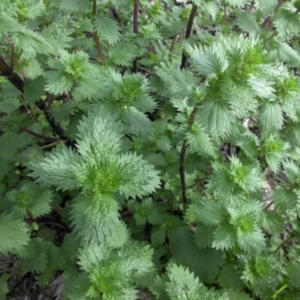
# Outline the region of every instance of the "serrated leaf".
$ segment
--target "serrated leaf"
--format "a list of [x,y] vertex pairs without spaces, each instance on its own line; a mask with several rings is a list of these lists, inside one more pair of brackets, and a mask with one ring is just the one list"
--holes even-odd
[[243,290],[244,286],[243,282],[240,277],[242,276],[240,275],[235,267],[231,265],[226,265],[220,272],[218,278],[218,280],[222,288],[227,289],[233,288],[235,290]]
[[41,75],[33,80],[27,80],[25,81],[24,90],[24,94],[27,101],[32,104],[40,99],[41,96],[45,94],[44,85],[45,87],[45,81],[43,77]]
[[286,38],[290,36],[299,32],[300,28],[300,24],[298,16],[293,12],[291,10],[285,9],[281,9],[276,15],[274,21],[278,34],[278,36],[282,38]]
[[208,226],[202,223],[199,223],[196,228],[196,233],[195,231],[194,237],[196,245],[200,248],[204,248],[210,247],[212,246],[213,238],[213,234],[215,230],[215,227],[211,226]]
[[206,249],[199,249],[194,242],[192,234],[187,229],[181,228],[176,231],[169,234],[170,244],[172,249],[173,255],[173,259],[180,264],[189,268],[189,270],[199,277],[200,281],[203,281],[207,279],[212,278],[216,275],[219,269],[223,262],[222,252],[210,248]]
[[197,204],[191,204],[188,209],[188,213],[191,217],[191,222],[195,222],[198,221],[202,222],[207,225],[210,226],[220,224],[224,217],[224,208],[216,201],[211,200],[207,200],[202,202],[201,205]]
[[247,2],[247,0],[226,0],[227,3],[232,6],[236,7],[240,7],[246,4]]
[[300,276],[300,264],[298,263],[294,263],[294,262],[292,263],[288,263],[286,269],[290,284],[294,287],[296,288],[300,288],[300,284],[299,280]]
[[153,228],[151,232],[151,245],[152,243],[153,247],[157,247],[159,245],[163,244],[166,238],[166,235],[165,228],[161,226],[157,227],[159,228]]
[[18,134],[14,132],[6,132],[0,136],[0,145],[1,143],[0,152],[0,157],[4,159],[4,160],[8,160],[12,158],[17,152],[19,147],[19,143],[20,139]]
[[13,99],[7,98],[0,101],[0,110],[1,112],[9,114],[15,111],[19,108],[20,104],[19,100],[16,98]]
[[108,245],[113,248],[120,248],[128,241],[129,237],[129,233],[127,228],[124,223],[121,223],[121,222],[115,226],[114,229],[111,234],[108,238]]
[[200,109],[199,116],[197,116],[197,120],[214,136],[224,137],[229,133],[234,119],[229,104],[224,101],[220,101],[219,99],[212,99],[205,102]]
[[17,251],[21,249],[28,243],[29,239],[28,229],[22,219],[18,219],[14,218],[12,214],[4,214],[4,213],[0,215],[0,253],[4,254],[8,254],[9,252],[13,252]]
[[218,73],[218,72],[223,73],[228,68],[228,63],[224,49],[224,47],[220,44],[214,44],[209,48],[200,49],[194,48],[190,46],[186,46],[186,49],[189,54],[192,61],[193,65],[200,75],[207,76],[211,74]]
[[114,20],[103,14],[99,14],[95,19],[95,23],[94,24],[97,31],[99,35],[102,39],[107,40],[110,45],[116,44],[119,40],[121,36],[119,29],[118,23]]
[[72,12],[83,11],[87,9],[90,9],[90,5],[89,1],[75,0],[61,0],[59,3],[59,5],[60,9],[68,12]]
[[194,77],[192,73],[186,70],[180,70],[179,68],[175,68],[169,65],[161,64],[161,68],[156,68],[156,72],[163,82],[165,87],[169,93],[171,95],[175,97],[179,100],[183,99],[183,98],[191,96],[196,86],[196,82]]
[[50,184],[55,185],[57,189],[63,190],[73,189],[78,187],[78,183],[76,179],[75,174],[79,164],[80,160],[80,155],[68,148],[65,147],[61,148],[57,148],[48,155],[41,161],[37,163],[32,163],[30,166],[34,171],[28,175],[31,177],[37,177],[36,181],[40,182],[44,185],[48,185]]
[[266,79],[262,78],[258,78],[254,76],[251,76],[247,81],[249,85],[253,88],[253,90],[258,97],[260,97],[268,99],[275,96],[274,95],[275,89],[271,86],[275,83],[274,82],[270,82]]
[[299,53],[286,43],[285,42],[275,41],[277,48],[277,50],[281,58],[285,61],[291,63],[296,66],[299,66],[300,64],[300,57]]
[[196,121],[192,126],[191,130],[187,135],[187,140],[191,151],[195,152],[200,154],[204,152],[206,154],[210,156],[216,156],[216,148],[212,141],[210,137]]
[[263,13],[268,14],[272,14],[277,3],[277,1],[275,0],[258,0],[259,4],[259,8]]
[[112,47],[109,48],[108,53],[111,62],[112,62],[117,65],[126,66],[127,66],[132,63],[133,59],[138,55],[138,48],[135,44],[126,42],[122,41]]
[[260,28],[257,23],[256,20],[256,16],[255,14],[245,13],[240,13],[237,17],[237,24],[239,27],[241,29],[246,32],[250,32],[248,33],[255,32],[260,32]]
[[270,102],[262,105],[259,115],[259,119],[262,127],[264,131],[266,134],[271,133],[274,131],[279,130],[282,128],[283,124],[283,116],[281,108],[279,104]]
[[231,289],[227,289],[226,291],[228,294],[230,300],[252,300],[254,299],[249,296],[249,295],[244,292],[233,290],[235,289],[229,288]]
[[201,9],[203,9],[205,12],[205,9],[207,13],[211,16],[214,21],[216,20],[216,17],[220,9],[218,5],[214,1],[210,1],[206,2],[206,0],[203,4],[202,2]]
[[235,228],[230,224],[222,224],[215,230],[214,235],[214,240],[212,245],[214,249],[220,250],[218,249],[224,250],[228,250],[232,249],[235,245],[237,241],[237,238]]
[[140,112],[139,110],[132,106],[130,106],[123,112],[122,117],[124,121],[128,128],[128,131],[136,135],[142,136],[150,134],[152,131],[152,124],[151,122],[144,113]]

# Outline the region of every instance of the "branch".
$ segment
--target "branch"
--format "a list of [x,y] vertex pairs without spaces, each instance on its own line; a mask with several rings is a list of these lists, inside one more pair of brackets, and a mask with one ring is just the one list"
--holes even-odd
[[[186,30],[185,39],[188,39],[190,37],[192,30],[192,28],[195,16],[196,16],[197,8],[198,8],[194,3],[193,5],[190,14]],[[184,52],[183,51],[181,63],[181,67],[180,68],[182,69],[186,67],[187,58]]]

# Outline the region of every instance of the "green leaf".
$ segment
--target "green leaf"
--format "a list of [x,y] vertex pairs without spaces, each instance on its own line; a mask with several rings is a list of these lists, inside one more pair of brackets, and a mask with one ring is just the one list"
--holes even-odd
[[210,99],[205,101],[202,106],[196,118],[204,127],[209,132],[214,136],[225,137],[231,130],[233,119],[234,121],[233,115],[228,103],[222,100],[218,99]]
[[210,226],[219,224],[223,219],[224,217],[224,210],[222,206],[218,202],[211,199],[212,200],[207,200],[202,202],[201,205],[197,204],[190,204],[189,208],[188,206],[187,217],[190,222],[197,222],[202,221],[205,225]]
[[243,290],[244,286],[243,282],[240,278],[241,276],[236,268],[232,265],[228,265],[224,267],[223,267],[219,274],[218,279],[218,280],[220,283],[222,288],[227,289],[232,289],[240,291]]
[[206,2],[206,1],[202,3],[201,8],[202,9],[208,13],[212,18],[215,22],[218,13],[220,9],[218,5],[214,1],[210,1]]
[[193,152],[200,154],[204,153],[210,156],[216,156],[216,150],[215,146],[211,140],[211,139],[207,133],[206,133],[198,122],[194,122],[192,126],[191,127],[190,131],[187,135],[187,140],[190,147],[189,149]]
[[255,14],[245,13],[240,13],[237,17],[237,24],[243,31],[251,33],[254,32],[260,32],[260,28],[257,23],[256,20],[256,16]]
[[192,234],[187,230],[183,228],[180,228],[174,232],[169,234],[170,244],[172,249],[173,255],[173,259],[180,264],[186,267],[197,276],[198,276],[201,281],[214,278],[223,262],[222,252],[210,248],[204,249],[199,249],[196,245],[193,238]]
[[0,145],[1,143],[0,152],[0,157],[4,159],[5,160],[9,160],[16,155],[17,152],[19,147],[19,139],[20,139],[19,135],[12,131],[13,132],[7,132],[3,133],[0,137]]
[[247,0],[226,0],[226,2],[230,5],[236,7],[234,6],[239,7],[240,7],[246,4],[247,2]]
[[259,113],[259,117],[260,123],[265,134],[268,134],[281,129],[283,125],[283,116],[281,108],[279,104],[270,102],[262,105],[261,109]]
[[259,0],[258,2],[259,8],[263,13],[268,14],[272,14],[277,3],[277,1],[275,0]]
[[30,177],[37,178],[36,181],[42,183],[44,186],[55,185],[58,190],[64,191],[70,189],[70,190],[74,189],[79,186],[75,176],[76,171],[78,167],[80,160],[80,156],[72,150],[68,148],[64,147],[57,147],[57,148],[40,161],[36,163],[31,163],[30,166],[33,172],[29,174]]
[[298,288],[300,287],[299,279],[300,273],[300,264],[298,263],[292,262],[294,263],[288,263],[286,269],[289,281],[289,282],[293,287]]
[[63,0],[59,2],[59,6],[61,10],[68,12],[72,12],[83,11],[91,8],[91,5],[89,1],[75,0]]
[[182,99],[182,98],[191,96],[196,86],[196,82],[194,77],[192,73],[184,69],[183,70],[161,63],[161,67],[156,67],[156,72],[163,82],[165,88],[169,93],[169,94],[173,96],[177,99]]
[[278,34],[279,38],[286,38],[298,33],[299,33],[300,27],[300,23],[297,14],[289,10],[285,9],[281,9],[276,15],[274,20],[274,24],[276,27]]
[[135,135],[142,136],[148,135],[151,134],[152,130],[152,124],[151,122],[145,114],[139,111],[139,110],[132,106],[125,108],[122,114],[122,118],[124,122],[127,126],[129,132]]
[[228,63],[224,49],[220,43],[215,43],[210,47],[201,49],[193,48],[190,46],[186,46],[186,49],[196,70],[200,75],[207,76],[214,73],[224,73],[228,66]]
[[225,291],[229,294],[228,295],[230,300],[252,300],[254,299],[249,296],[249,295],[244,292],[237,291],[232,289],[229,289]]
[[196,228],[196,231],[194,235],[195,242],[198,247],[202,249],[203,248],[204,249],[212,246],[213,238],[213,234],[215,230],[215,227],[204,225],[206,224],[200,223],[199,223]]
[[120,248],[125,245],[129,238],[129,233],[127,228],[124,223],[121,223],[121,222],[115,226],[111,236],[108,237],[108,245],[113,248]]
[[292,48],[291,46],[284,42],[282,42],[275,40],[275,45],[277,49],[278,53],[283,60],[287,62],[291,63],[296,66],[299,66],[300,64],[300,56],[297,51]]
[[167,272],[171,282],[166,282],[166,290],[171,300],[185,300],[196,299],[197,296],[205,294],[206,290],[202,283],[200,283],[198,278],[195,278],[194,274],[185,269],[181,266],[177,266],[176,264],[169,264],[167,267]]
[[275,89],[271,86],[275,83],[267,80],[267,79],[255,77],[256,76],[251,76],[247,81],[249,85],[253,88],[253,90],[258,97],[269,99],[273,97],[274,97],[274,95]]
[[135,44],[124,41],[121,41],[115,45],[114,46],[109,48],[108,52],[109,58],[111,62],[117,65],[125,66],[129,66],[132,62],[135,57],[138,56],[138,48]]
[[28,181],[23,181],[21,186],[11,191],[6,194],[7,200],[13,205],[12,210],[16,216],[21,217],[27,217],[29,212],[34,218],[44,215],[49,212],[51,209],[50,203],[52,202],[53,195],[51,191],[40,186],[32,182]]
[[15,218],[12,214],[8,214],[2,213],[0,216],[0,253],[7,255],[10,251],[11,252],[19,251],[28,243],[29,239],[28,229],[25,224],[23,220]]
[[43,77],[41,75],[33,80],[27,80],[25,81],[24,90],[25,97],[28,102],[32,104],[37,101],[41,98],[41,96],[45,94],[44,85],[45,87],[45,81]]
[[116,44],[119,40],[121,36],[119,29],[118,23],[114,20],[110,18],[102,13],[100,13],[96,16],[94,24],[97,31],[101,39],[107,40],[110,45]]

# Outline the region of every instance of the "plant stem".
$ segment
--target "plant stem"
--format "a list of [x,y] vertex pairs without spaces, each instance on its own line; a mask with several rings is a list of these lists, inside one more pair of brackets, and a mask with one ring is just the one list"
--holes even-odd
[[[274,9],[274,14],[276,14],[280,8],[284,3],[287,0],[280,0],[277,4],[275,8]],[[262,25],[263,28],[268,26],[271,20],[271,16],[268,16],[265,20]]]
[[36,133],[24,127],[19,127],[19,130],[25,132],[34,136],[40,139],[42,139],[48,142],[55,142],[59,141],[59,138],[46,137],[42,135]]
[[24,93],[24,84],[22,78],[17,74],[12,72],[14,71],[11,68],[1,56],[0,58],[0,73],[4,76],[6,76],[11,83],[22,93]]
[[[186,199],[186,187],[185,176],[184,167],[185,157],[186,151],[188,147],[187,140],[184,140],[181,148],[180,155],[179,172],[181,184],[182,196],[182,200],[184,204],[187,202]],[[191,125],[193,124],[198,109],[199,108],[195,107],[194,108],[189,119],[188,124]]]
[[10,56],[10,67],[13,71],[14,65],[14,61],[15,49],[13,44],[9,36],[7,36],[8,43],[11,49]]
[[172,40],[172,41],[171,45],[169,49],[169,53],[173,53],[172,52],[175,46],[176,41],[178,37],[178,35],[175,35]]
[[[139,0],[134,0],[134,4],[133,21],[133,30],[135,34],[138,34],[138,27],[139,11]],[[138,63],[137,57],[133,62],[133,73],[136,73],[137,71],[137,61]]]
[[[106,66],[104,58],[102,51],[102,50],[99,37],[97,31],[95,30],[93,34],[93,38],[95,42],[98,54],[100,60],[102,65],[105,66]],[[96,17],[97,9],[96,4],[96,0],[93,0],[93,15],[95,19]]]
[[[185,39],[188,39],[190,37],[192,30],[193,23],[195,18],[198,7],[194,4],[193,5],[190,14],[186,30]],[[185,53],[183,51],[181,63],[181,67],[180,68],[182,69],[186,67],[187,59],[187,57]]]

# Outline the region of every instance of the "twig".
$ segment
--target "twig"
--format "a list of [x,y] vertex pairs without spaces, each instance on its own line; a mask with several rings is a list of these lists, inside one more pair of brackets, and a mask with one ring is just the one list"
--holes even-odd
[[[196,16],[197,8],[198,8],[194,3],[193,5],[190,14],[187,26],[185,35],[185,39],[188,39],[190,37],[192,30],[192,28],[195,16]],[[186,67],[187,57],[185,53],[183,51],[181,63],[181,67],[180,68],[182,69]]]

